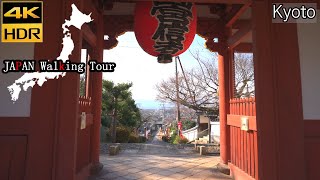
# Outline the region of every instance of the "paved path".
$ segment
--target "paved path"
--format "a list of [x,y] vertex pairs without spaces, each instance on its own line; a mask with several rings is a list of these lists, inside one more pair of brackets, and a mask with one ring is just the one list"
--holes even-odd
[[159,179],[164,180],[175,180],[182,179],[189,180],[193,179],[202,180],[225,180],[232,179],[228,176],[217,172],[214,167],[219,162],[219,156],[201,156],[193,151],[192,147],[187,147],[181,148],[161,141],[160,136],[156,136],[150,144],[141,144],[133,146],[124,150],[118,155],[114,156],[110,156],[106,154],[102,154],[100,157],[101,164],[103,162],[104,168],[98,176],[89,178],[91,180],[125,180],[130,179],[153,180]]

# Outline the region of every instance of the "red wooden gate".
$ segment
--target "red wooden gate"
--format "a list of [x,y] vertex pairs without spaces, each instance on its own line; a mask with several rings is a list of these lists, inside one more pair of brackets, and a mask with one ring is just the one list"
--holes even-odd
[[[258,179],[258,152],[257,137],[256,114],[256,109],[255,98],[236,98],[230,100],[230,113],[227,117],[227,124],[229,125],[230,133],[230,161],[229,165],[233,173],[236,172],[243,175],[240,176],[247,176],[247,178],[251,178]],[[249,131],[241,130],[241,119],[245,117],[248,118]]]

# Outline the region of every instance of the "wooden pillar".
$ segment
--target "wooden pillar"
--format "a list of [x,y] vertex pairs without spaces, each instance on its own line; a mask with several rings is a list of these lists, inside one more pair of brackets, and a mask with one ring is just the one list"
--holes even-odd
[[223,52],[219,52],[218,58],[219,88],[219,106],[220,128],[220,155],[222,162],[222,163],[227,164],[230,159],[229,131],[229,128],[227,124],[227,115],[229,112],[229,81],[229,64],[230,64],[228,56],[228,51],[221,51]]
[[[53,172],[54,179],[68,179],[72,180],[76,179],[76,172],[77,142],[79,123],[79,89],[80,79],[79,74],[75,73],[66,73],[66,77],[60,77],[58,80],[57,105],[56,114],[57,112],[56,137],[56,145],[55,149],[56,155],[54,158],[55,172]],[[70,61],[80,63],[81,59],[82,35],[81,31],[75,27],[71,26],[69,29],[71,33],[74,44],[74,49],[69,57]],[[71,4],[75,3],[77,7],[81,10],[83,5],[81,0],[70,0],[63,3],[63,19],[61,19],[61,25],[64,23],[65,19],[70,19],[71,13],[72,13]],[[62,33],[62,29],[60,29],[59,33]]]
[[[280,180],[284,179],[297,180],[306,179],[305,175],[304,156],[303,121],[300,68],[298,40],[297,37],[297,28],[296,24],[278,24],[272,23],[272,0],[265,0],[261,1],[253,1],[252,12],[254,51],[255,84],[256,88],[256,112],[258,140],[258,147],[259,151],[258,155],[259,175],[259,180]],[[289,0],[282,0],[278,2],[284,3]]]
[[[102,72],[96,72],[92,73],[92,104],[93,120],[93,124],[92,131],[93,131],[91,139],[92,145],[91,157],[93,166],[92,165],[91,173],[94,174],[98,173],[102,168],[104,166],[100,163],[99,159],[100,151],[100,134],[101,122],[102,100]],[[103,20],[103,15],[99,13],[97,21],[96,22],[97,34],[96,32],[97,42],[97,47],[94,48],[92,59],[99,61],[97,62],[103,62],[103,43],[104,39]]]
[[230,151],[229,128],[227,124],[227,115],[229,112],[229,107],[230,93],[229,89],[230,83],[230,56],[230,50],[228,50],[227,39],[229,35],[229,28],[225,28],[223,23],[221,27],[216,27],[220,29],[220,33],[216,35],[218,42],[212,42],[215,37],[211,37],[207,38],[206,46],[210,51],[214,52],[218,52],[218,68],[219,90],[219,107],[220,129],[220,154],[221,160],[223,164],[227,164],[230,159]]

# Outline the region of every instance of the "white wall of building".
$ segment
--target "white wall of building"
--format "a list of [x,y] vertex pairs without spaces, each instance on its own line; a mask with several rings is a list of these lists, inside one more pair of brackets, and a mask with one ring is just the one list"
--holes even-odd
[[[320,120],[320,24],[318,20],[318,23],[308,24],[304,23],[298,24],[298,38],[299,42],[300,64],[301,72],[302,88],[303,110],[305,120],[311,119],[315,119]],[[320,12],[318,10],[318,15]]]
[[4,68],[3,60],[8,59],[34,59],[34,43],[4,43],[0,42],[0,71],[1,69],[0,76],[0,117],[30,117],[31,93],[31,89],[29,89],[26,92],[22,90],[20,94],[19,98],[14,104],[12,100],[11,102],[11,97],[7,87],[8,86],[14,83],[14,81],[23,75],[23,73],[11,73],[3,74],[2,72],[3,66]]
[[209,118],[208,117],[204,115],[200,115],[200,123],[209,123]]
[[210,122],[211,126],[211,139],[212,139],[217,142],[220,142],[220,122]]

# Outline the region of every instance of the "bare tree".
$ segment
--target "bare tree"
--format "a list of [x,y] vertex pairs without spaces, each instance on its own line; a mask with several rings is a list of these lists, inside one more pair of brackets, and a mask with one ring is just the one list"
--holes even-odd
[[235,55],[234,62],[235,76],[234,74],[235,82],[235,88],[234,97],[238,98],[243,97],[249,97],[254,96],[254,90],[255,92],[254,85],[254,76],[253,59],[252,54],[246,53],[236,53]]
[[139,127],[148,122],[150,122],[155,118],[155,114],[154,113],[147,110],[141,110],[141,121],[139,125]]
[[[208,56],[201,56],[202,52],[198,50],[194,52],[190,52],[193,58],[198,62],[198,66],[189,70],[185,70],[185,77],[181,72],[178,79],[179,83],[179,94],[180,102],[182,105],[197,111],[203,111],[210,112],[214,114],[218,114],[218,77],[218,73],[217,54],[207,51],[203,52]],[[252,54],[235,54],[235,59],[234,63],[235,67],[235,74],[234,78],[235,82],[235,92],[234,97],[248,97],[254,95],[254,83]],[[175,84],[176,81],[174,75],[168,79],[164,80],[156,85],[156,88],[158,92],[157,98],[162,101],[169,102],[176,102],[177,100]]]

